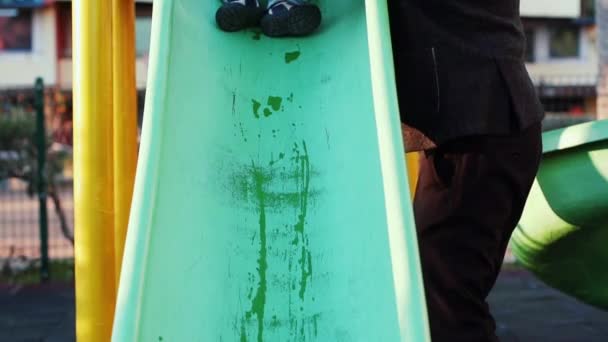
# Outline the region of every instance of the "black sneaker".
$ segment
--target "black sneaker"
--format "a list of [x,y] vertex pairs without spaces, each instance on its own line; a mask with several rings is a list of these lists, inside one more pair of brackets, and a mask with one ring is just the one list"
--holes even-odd
[[243,29],[258,25],[264,12],[260,6],[258,0],[223,0],[224,4],[220,7],[216,13],[216,20],[219,27],[223,30],[229,32],[239,31]]
[[280,0],[270,5],[266,13],[261,20],[261,27],[264,34],[271,37],[292,36],[302,36],[310,34],[320,26],[321,20],[321,11],[316,5],[295,0]]

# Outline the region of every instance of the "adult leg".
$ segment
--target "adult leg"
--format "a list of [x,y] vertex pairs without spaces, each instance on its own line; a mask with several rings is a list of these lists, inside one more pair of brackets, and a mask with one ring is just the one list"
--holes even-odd
[[502,264],[508,241],[522,213],[524,205],[538,168],[541,154],[541,134],[540,123],[519,133],[507,136],[478,136],[451,141],[426,154],[422,159],[420,177],[415,196],[414,205],[432,340],[436,342],[446,341],[453,342],[498,341],[495,332],[495,324],[485,299],[494,285]]

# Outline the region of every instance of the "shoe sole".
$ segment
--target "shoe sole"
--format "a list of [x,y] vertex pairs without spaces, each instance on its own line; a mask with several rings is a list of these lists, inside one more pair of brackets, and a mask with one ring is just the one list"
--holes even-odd
[[262,10],[257,8],[253,8],[241,5],[235,5],[225,5],[218,9],[216,13],[216,20],[219,27],[223,30],[229,32],[234,32],[258,25],[262,15]]
[[318,7],[304,5],[302,6],[296,6],[289,10],[288,15],[278,18],[268,15],[264,16],[261,21],[261,28],[265,35],[272,37],[295,36],[302,36],[310,34],[316,30],[320,26],[321,20],[321,13]]

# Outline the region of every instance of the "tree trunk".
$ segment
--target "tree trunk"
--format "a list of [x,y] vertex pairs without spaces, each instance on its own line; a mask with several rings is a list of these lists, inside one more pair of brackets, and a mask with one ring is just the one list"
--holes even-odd
[[60,228],[63,236],[68,240],[74,245],[74,239],[73,234],[68,224],[66,216],[64,211],[62,207],[61,199],[56,189],[55,183],[53,177],[49,177],[48,194],[52,201],[54,206],[55,212],[60,222]]

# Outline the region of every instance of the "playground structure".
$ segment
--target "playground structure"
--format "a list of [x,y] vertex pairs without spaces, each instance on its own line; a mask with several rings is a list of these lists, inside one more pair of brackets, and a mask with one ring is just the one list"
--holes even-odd
[[81,341],[109,341],[114,313],[116,291],[120,270],[124,237],[126,233],[136,161],[137,135],[134,58],[134,24],[135,16],[133,2],[129,0],[95,1],[72,1],[74,17],[73,22],[74,52],[74,190],[76,303],[77,316],[76,321],[77,339]]
[[608,267],[608,248],[608,119],[574,126],[545,133],[543,141],[544,145],[543,161],[529,197],[523,216],[512,237],[512,249],[519,262],[548,284],[589,304],[608,310]]
[[[119,287],[113,330],[113,341],[154,340],[285,340],[296,339],[397,340],[428,341],[425,306],[395,90],[386,2],[337,0],[323,5],[325,23],[322,32],[309,38],[272,40],[250,31],[231,35],[218,31],[212,18],[218,4],[193,0],[169,0],[155,4],[148,89],[136,182],[122,273],[120,248],[125,226],[121,214],[128,212],[128,198],[133,154],[121,155],[123,146],[135,146],[133,122],[124,122],[134,105],[121,97],[133,94],[128,62],[132,14],[119,8],[131,2],[74,2],[75,58],[75,155],[77,336],[81,340],[109,340],[114,312],[114,295]],[[106,39],[107,27],[118,27],[111,41]],[[106,108],[114,108],[114,125],[109,122]],[[130,82],[122,84],[124,74]]]
[[[415,182],[415,166],[408,172],[403,155],[385,1],[334,1],[323,4],[325,23],[319,34],[308,38],[271,40],[254,31],[227,34],[217,30],[212,19],[217,3],[194,0],[166,0],[155,4],[148,90],[133,203],[131,199],[136,160],[135,84],[133,66],[133,9],[131,0],[73,1],[75,46],[74,107],[77,334],[79,341],[103,341],[113,341],[168,340],[292,340],[302,339],[365,341],[377,339],[392,341],[424,341],[429,340],[407,176]],[[545,253],[543,244],[534,244],[537,254],[524,251],[521,235],[548,227],[534,207],[545,190],[544,179],[560,180],[562,171],[577,172],[577,163],[550,162],[555,154],[569,154],[572,161],[588,156],[587,169],[601,176],[587,179],[589,189],[606,189],[605,136],[578,147],[551,150],[552,133],[545,136],[545,160],[521,223],[513,239],[517,256],[547,282],[598,306],[596,279],[601,276],[601,228],[573,240],[586,247],[590,235],[597,239],[595,254],[599,259],[584,258],[593,266],[560,276],[557,282],[550,281],[560,269],[551,266],[569,247]],[[572,192],[554,197],[577,211],[594,202],[587,215],[601,222],[601,200],[589,201],[584,197],[604,190],[579,192],[581,201],[571,204]],[[586,287],[597,295],[576,294],[578,284],[560,285],[569,277],[587,277]],[[596,123],[589,132],[606,132],[604,123]],[[574,263],[581,261],[570,251]],[[545,267],[534,267],[540,259]]]

